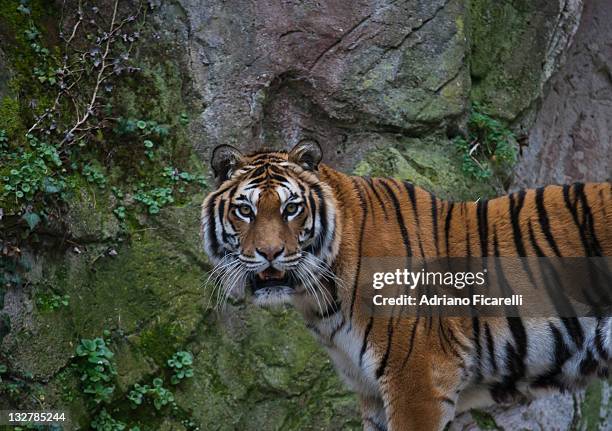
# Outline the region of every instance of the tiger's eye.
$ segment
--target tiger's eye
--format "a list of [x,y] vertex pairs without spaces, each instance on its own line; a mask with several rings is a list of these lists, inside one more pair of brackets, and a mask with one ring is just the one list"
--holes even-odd
[[290,203],[285,206],[285,211],[286,215],[291,215],[295,214],[298,210],[299,206],[295,203]]
[[245,217],[250,217],[252,214],[252,209],[249,205],[243,204],[238,207],[239,214]]

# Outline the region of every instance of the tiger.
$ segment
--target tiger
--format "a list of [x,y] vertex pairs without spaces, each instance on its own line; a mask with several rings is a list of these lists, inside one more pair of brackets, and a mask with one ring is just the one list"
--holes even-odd
[[397,179],[350,176],[322,163],[323,152],[316,140],[303,139],[289,151],[264,151],[246,154],[227,144],[214,148],[210,166],[218,184],[202,203],[201,234],[204,250],[214,267],[211,275],[221,292],[221,298],[248,296],[257,306],[293,306],[329,355],[339,376],[358,397],[364,431],[442,430],[458,413],[497,402],[510,402],[536,394],[538,389],[574,390],[592,378],[607,378],[612,356],[612,313],[591,317],[434,317],[430,318],[378,316],[367,313],[358,306],[360,259],[365,256],[612,256],[612,238],[609,228],[612,221],[612,186],[609,182],[540,187],[486,200],[463,202],[444,200],[410,182]]

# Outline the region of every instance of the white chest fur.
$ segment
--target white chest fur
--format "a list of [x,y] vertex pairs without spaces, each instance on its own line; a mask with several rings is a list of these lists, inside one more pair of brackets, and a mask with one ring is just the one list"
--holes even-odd
[[341,313],[337,313],[335,317],[318,324],[313,332],[319,341],[326,349],[337,371],[350,389],[363,396],[380,398],[379,385],[375,375],[377,364],[372,349],[367,346],[362,356],[363,333],[349,324],[345,324],[337,331],[332,330],[340,324]]

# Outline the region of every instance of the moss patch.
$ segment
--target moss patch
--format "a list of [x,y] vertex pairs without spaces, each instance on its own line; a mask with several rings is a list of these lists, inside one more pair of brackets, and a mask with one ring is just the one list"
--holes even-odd
[[460,157],[452,143],[444,138],[431,137],[422,140],[405,138],[397,146],[382,148],[368,153],[361,162],[357,164],[353,174],[360,175],[391,177],[409,181],[428,190],[442,198],[464,200],[473,200],[483,197],[490,197],[496,194],[496,190],[488,183],[475,181],[466,177],[462,171]]
[[497,424],[494,418],[488,413],[484,411],[476,409],[471,409],[470,413],[474,421],[477,425],[480,430],[498,430],[500,429]]
[[469,37],[471,48],[471,54],[469,60],[472,83],[470,98],[482,104],[488,112],[497,117],[512,121],[539,96],[542,76],[541,62],[546,58],[549,38],[551,17],[556,17],[558,4],[544,0],[532,1],[521,1],[469,0]]

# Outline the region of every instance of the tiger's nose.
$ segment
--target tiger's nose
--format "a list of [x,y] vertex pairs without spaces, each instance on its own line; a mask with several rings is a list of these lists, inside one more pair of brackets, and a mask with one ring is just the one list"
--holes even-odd
[[258,253],[264,257],[269,261],[272,261],[283,253],[284,249],[284,246],[280,246],[278,247],[268,247],[256,248],[257,253]]

